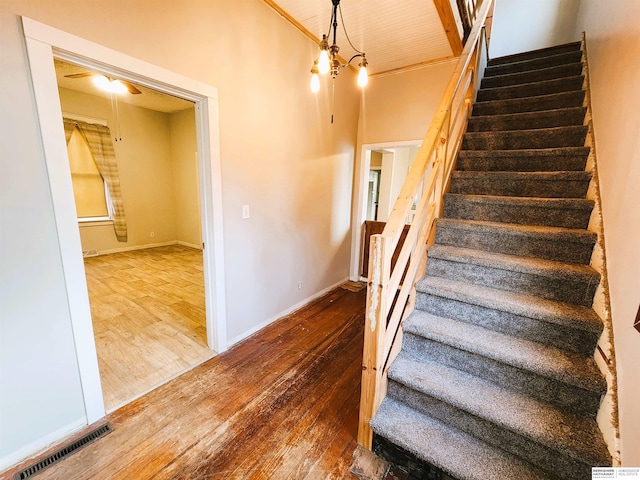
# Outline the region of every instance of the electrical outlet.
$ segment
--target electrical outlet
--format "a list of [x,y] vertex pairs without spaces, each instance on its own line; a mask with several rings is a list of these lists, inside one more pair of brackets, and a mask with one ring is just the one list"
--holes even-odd
[[298,290],[301,290],[302,288],[302,281],[299,281],[297,286]]
[[153,231],[149,233],[150,237],[153,237],[151,238],[155,237],[155,231],[154,233]]

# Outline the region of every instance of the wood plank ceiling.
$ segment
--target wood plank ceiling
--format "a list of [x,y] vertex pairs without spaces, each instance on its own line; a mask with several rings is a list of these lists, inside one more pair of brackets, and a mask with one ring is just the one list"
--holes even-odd
[[[460,39],[462,28],[454,0],[410,0],[396,1],[382,0],[343,0],[340,5],[347,33],[354,46],[359,50],[365,52],[369,63],[368,70],[371,75],[381,74],[413,68],[459,55],[462,49]],[[328,33],[332,10],[332,0],[263,0],[316,42]],[[356,52],[351,48],[338,17],[338,30],[337,43],[340,48],[340,56],[347,60]]]

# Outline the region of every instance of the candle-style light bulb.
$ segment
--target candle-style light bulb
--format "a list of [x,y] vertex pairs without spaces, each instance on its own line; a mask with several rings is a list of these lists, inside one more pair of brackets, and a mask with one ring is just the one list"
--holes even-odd
[[368,81],[368,75],[366,67],[368,63],[365,58],[363,53],[362,58],[362,60],[360,64],[360,68],[359,70],[357,82],[360,87],[364,87],[367,85]]

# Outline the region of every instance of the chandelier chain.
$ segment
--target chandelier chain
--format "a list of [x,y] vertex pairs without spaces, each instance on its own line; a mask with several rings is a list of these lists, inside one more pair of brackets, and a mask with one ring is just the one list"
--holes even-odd
[[342,12],[341,7],[341,5],[338,5],[338,6],[340,13],[340,17],[344,33],[347,40],[352,49],[358,53],[358,54],[363,55],[363,52],[359,50],[354,46],[349,37],[345,26]]

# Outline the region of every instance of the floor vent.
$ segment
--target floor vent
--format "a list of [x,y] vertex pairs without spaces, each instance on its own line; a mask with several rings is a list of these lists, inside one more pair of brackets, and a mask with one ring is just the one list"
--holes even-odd
[[79,439],[61,448],[57,451],[34,464],[18,472],[14,476],[14,480],[24,480],[30,478],[45,469],[69,456],[85,446],[111,432],[112,428],[108,423],[95,429]]

